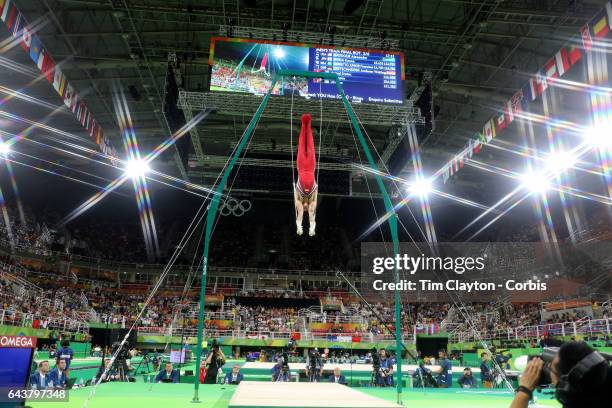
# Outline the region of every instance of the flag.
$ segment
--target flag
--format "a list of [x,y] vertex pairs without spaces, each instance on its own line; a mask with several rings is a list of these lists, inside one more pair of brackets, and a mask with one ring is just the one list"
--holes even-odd
[[49,83],[53,83],[54,78],[55,74],[55,63],[53,59],[47,54],[46,49],[43,48],[38,62],[38,66],[41,70]]
[[504,114],[505,112],[506,120],[507,124],[508,124],[512,123],[514,119],[514,115],[512,103],[512,99],[510,99],[507,103],[506,101],[505,107]]
[[529,100],[534,101],[539,94],[537,91],[537,87],[536,80],[535,78],[530,78],[528,82],[528,93],[530,97]]
[[592,25],[592,33],[595,38],[602,38],[608,35],[610,31],[610,27],[609,27],[606,14],[606,10],[602,10],[590,21],[594,22]]
[[583,46],[583,47],[586,51],[590,51],[592,47],[592,40],[588,24],[585,24],[581,29],[581,35]]
[[546,76],[542,75],[539,72],[536,76],[535,80],[536,86],[536,92],[538,96],[542,94],[547,88],[548,87],[547,80]]
[[94,136],[97,122],[96,121],[92,116],[90,116],[89,131],[89,135],[93,140]]
[[31,38],[30,45],[30,49],[29,51],[30,57],[34,63],[38,66],[38,62],[41,54],[42,49],[42,45],[39,38],[35,35],[34,34]]
[[472,139],[471,138],[468,142],[466,149],[466,155],[468,158],[472,158],[473,154],[473,148],[474,140]]
[[557,70],[556,57],[556,56],[547,61],[544,67],[544,70],[546,78],[557,78],[559,75]]
[[6,22],[7,29],[10,31],[11,30],[15,20],[16,14],[18,12],[14,4],[10,6],[10,10],[8,12],[8,16],[5,22]]
[[5,22],[6,22],[10,7],[11,0],[0,0],[0,3],[4,2],[2,9],[2,13],[0,17],[4,23]]
[[514,115],[519,115],[522,111],[522,107],[524,98],[523,91],[519,89],[512,97],[510,101],[510,106],[512,114],[512,120],[514,120]]
[[498,113],[498,118],[497,116],[496,124],[497,130],[502,130],[506,127],[505,116],[504,111],[502,111]]
[[53,86],[59,95],[63,97],[66,84],[66,80],[65,77],[61,71],[58,67],[55,67],[53,81]]
[[21,31],[23,27],[25,24],[25,20],[19,10],[17,10],[16,13],[13,23],[12,28],[12,36],[15,38],[19,38],[20,40],[21,35]]
[[[606,10],[608,23],[608,27],[611,31],[612,29],[612,3],[610,2],[609,1],[606,5]],[[0,4],[1,2],[1,0],[0,0]]]
[[448,165],[442,173],[443,183],[446,183],[450,177],[450,171]]
[[29,52],[31,45],[32,36],[31,34],[30,27],[26,25],[22,30],[21,45],[25,52]]
[[495,137],[496,133],[495,130],[495,126],[493,122],[493,119],[489,119],[483,128],[483,134],[487,143],[491,141]]
[[581,58],[581,52],[580,47],[579,47],[575,45],[571,46],[568,52],[568,56],[569,60],[571,66],[575,65]]
[[555,59],[556,67],[558,74],[558,76],[562,76],[569,70],[570,66],[570,62],[568,56],[567,50],[563,46],[555,55]]
[[477,154],[480,152],[482,145],[482,143],[480,139],[476,139],[473,146],[473,154]]

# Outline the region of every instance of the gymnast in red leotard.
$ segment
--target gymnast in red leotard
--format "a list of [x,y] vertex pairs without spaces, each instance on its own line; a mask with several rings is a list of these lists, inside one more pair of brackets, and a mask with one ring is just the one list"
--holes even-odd
[[311,126],[311,118],[310,114],[302,114],[302,125],[299,137],[297,156],[297,163],[298,180],[294,188],[294,199],[297,215],[296,219],[297,229],[297,234],[302,236],[303,232],[302,223],[305,209],[309,215],[309,235],[314,237],[316,225],[315,219],[316,215],[317,197],[318,186],[315,179],[316,165],[316,160],[313,136]]

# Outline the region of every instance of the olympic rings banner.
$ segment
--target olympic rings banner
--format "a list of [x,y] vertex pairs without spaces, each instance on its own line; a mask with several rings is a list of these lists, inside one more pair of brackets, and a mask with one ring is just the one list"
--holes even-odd
[[117,151],[112,145],[108,137],[104,136],[101,125],[93,116],[82,99],[77,93],[75,88],[69,83],[59,67],[52,58],[35,33],[36,27],[27,23],[23,15],[17,8],[13,0],[0,0],[0,18],[13,38],[18,41],[23,49],[52,86],[63,101],[65,106],[70,110],[102,152],[112,158],[118,158]]
[[219,211],[222,216],[227,216],[232,215],[238,217],[242,216],[252,208],[252,204],[251,201],[245,199],[240,201],[236,199],[232,198],[226,198],[220,205]]
[[563,46],[553,57],[549,59],[541,70],[529,79],[527,83],[506,102],[498,114],[486,122],[481,131],[468,141],[465,148],[438,171],[436,175],[442,174],[444,184],[454,174],[463,168],[466,157],[470,158],[479,153],[482,147],[492,141],[500,132],[511,124],[521,113],[523,109],[528,103],[536,100],[556,79],[561,77],[569,71],[582,57],[584,52],[591,52],[595,41],[607,37],[612,29],[612,2],[608,2],[605,7],[599,12],[588,23],[583,26],[575,39],[570,40],[570,45]]

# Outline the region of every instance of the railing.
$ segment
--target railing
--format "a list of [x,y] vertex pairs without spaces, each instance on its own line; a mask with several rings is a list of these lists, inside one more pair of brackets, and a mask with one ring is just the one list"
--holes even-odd
[[57,330],[65,332],[88,333],[89,331],[89,326],[86,322],[66,317],[56,317],[46,316],[35,313],[25,313],[8,309],[0,309],[0,325],[18,326],[25,327],[32,327],[51,330]]
[[[291,339],[296,332],[286,331],[275,332],[267,331],[224,330],[212,329],[204,329],[204,335],[209,338],[255,339]],[[360,342],[375,342],[392,341],[396,338],[390,334],[384,334],[362,333],[357,334],[345,333],[315,333],[302,331],[298,332],[301,340],[328,340],[332,341],[339,339],[349,342],[355,336],[360,337]],[[195,337],[198,330],[194,327],[173,327],[170,331],[170,327],[154,327],[140,326],[136,328],[139,335],[159,335],[181,337]],[[407,342],[412,341],[414,337],[414,333],[406,333],[402,335],[402,339]]]
[[524,340],[537,339],[546,334],[555,336],[600,335],[610,335],[612,332],[612,319],[585,319],[577,321],[558,323],[549,323],[533,326],[522,326],[514,328],[502,329],[491,331],[481,331],[476,335],[472,332],[450,333],[449,340],[455,342],[460,342],[484,340]]

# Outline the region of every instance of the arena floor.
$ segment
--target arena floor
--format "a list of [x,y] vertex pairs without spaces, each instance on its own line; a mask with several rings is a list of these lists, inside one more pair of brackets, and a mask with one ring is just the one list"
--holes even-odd
[[[193,392],[193,384],[159,384],[131,383],[107,383],[99,386],[95,394],[88,400],[87,408],[131,408],[137,406],[151,408],[190,407],[199,406],[191,403]],[[413,408],[429,407],[444,408],[508,408],[512,399],[512,394],[508,392],[458,389],[454,390],[429,390],[425,393],[421,391],[406,390],[403,395],[404,405]],[[214,385],[200,385],[200,406],[208,408],[227,408],[235,390],[236,386]],[[93,389],[89,388],[71,390],[69,402],[61,402],[27,403],[33,408],[61,407],[72,408],[81,408]],[[365,388],[356,388],[361,392],[390,401],[395,401],[396,396],[395,389]],[[557,402],[548,398],[540,398],[535,406],[550,407],[561,407]]]

